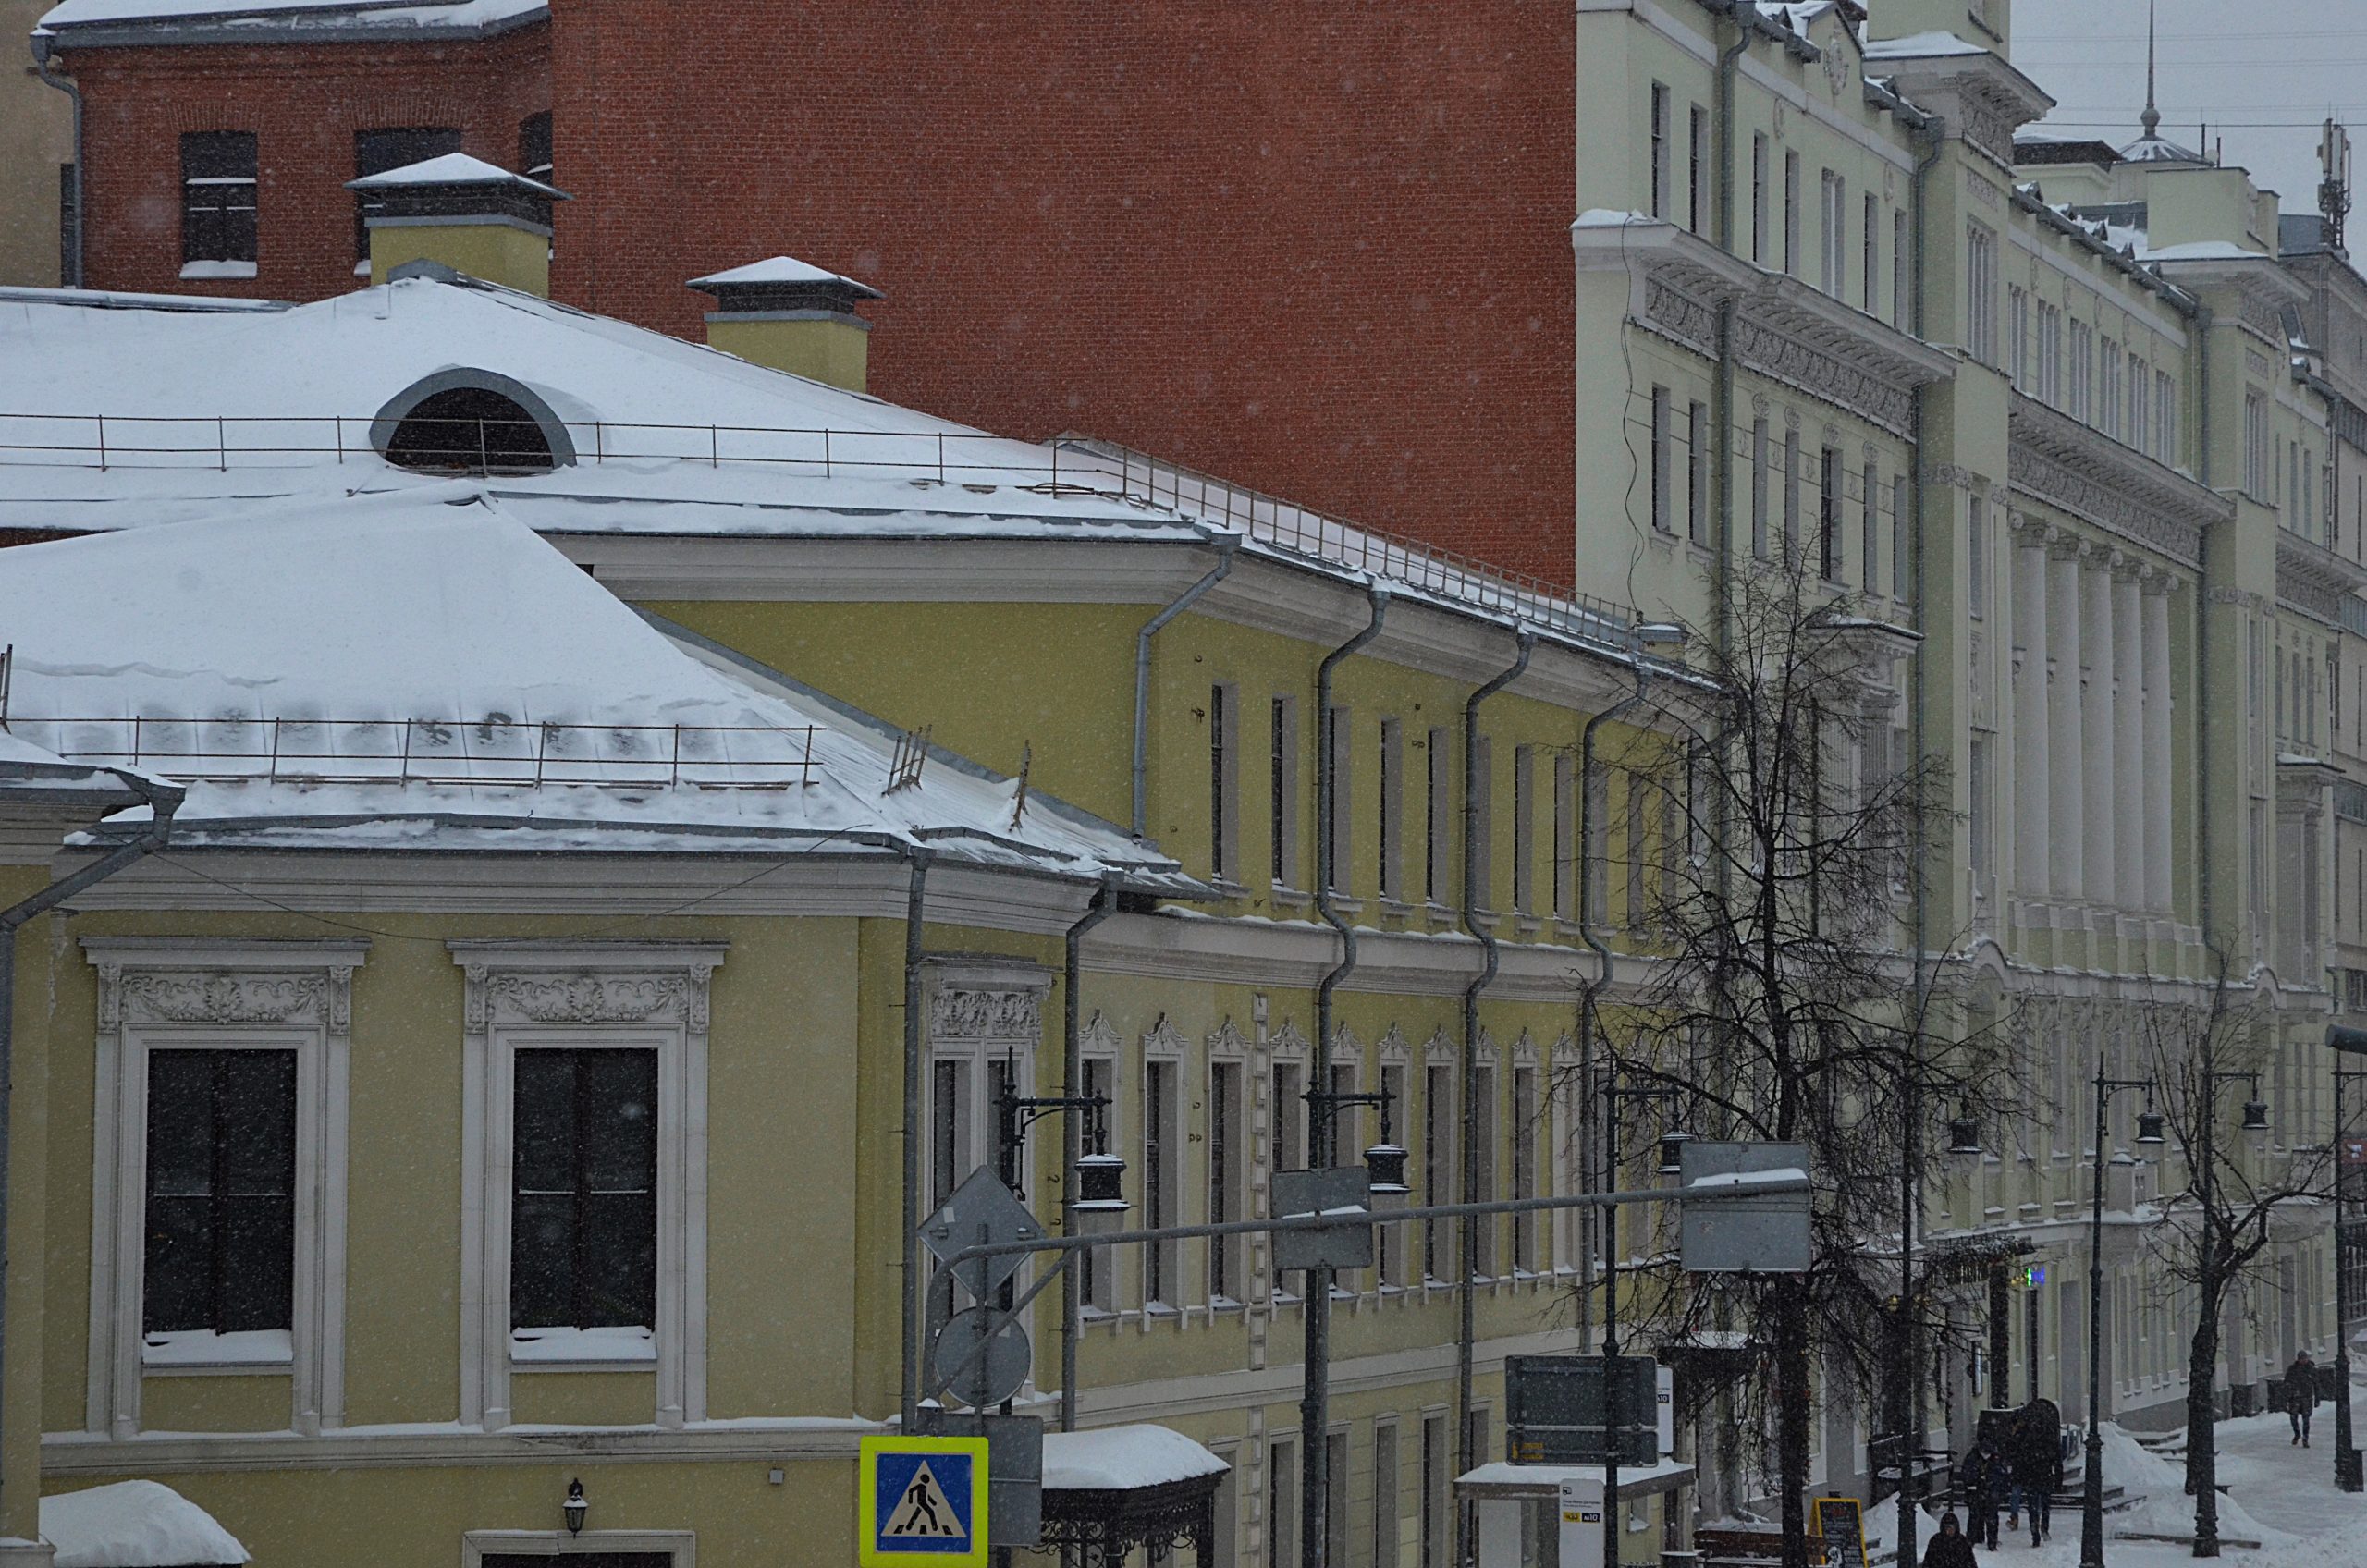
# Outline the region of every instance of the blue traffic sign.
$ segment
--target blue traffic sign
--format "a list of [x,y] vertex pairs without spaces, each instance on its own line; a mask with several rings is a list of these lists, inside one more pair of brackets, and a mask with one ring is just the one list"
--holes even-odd
[[859,1559],[862,1568],[985,1568],[988,1562],[987,1444],[984,1438],[919,1438],[878,1437],[863,1439],[859,1476]]

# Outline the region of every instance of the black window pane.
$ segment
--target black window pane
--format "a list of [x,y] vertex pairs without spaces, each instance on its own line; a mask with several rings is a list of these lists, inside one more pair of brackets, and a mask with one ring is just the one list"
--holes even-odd
[[529,177],[547,183],[551,181],[553,167],[553,132],[551,112],[546,111],[529,116],[520,124],[518,169]]
[[644,1049],[536,1049],[517,1053],[513,1156],[512,1323],[514,1328],[655,1326],[657,1053]]
[[572,1193],[575,1186],[576,1101],[575,1079],[578,1052],[537,1049],[519,1052],[516,1060],[516,1094],[513,1161],[515,1185],[521,1193]]
[[[355,135],[355,178],[363,178],[460,151],[460,132],[455,128],[394,128],[358,131]],[[358,191],[355,229],[357,260],[368,259],[366,219],[376,204]]]
[[213,1287],[215,1278],[211,1202],[207,1197],[151,1197],[147,1204],[142,1328],[149,1333],[209,1329],[214,1325]]
[[293,1051],[166,1050],[150,1053],[143,1328],[149,1332],[286,1329],[292,1326],[296,1064]]
[[572,1191],[561,1193],[518,1193],[512,1207],[511,1315],[513,1329],[575,1326],[576,1199]]
[[221,1190],[224,1196],[288,1196],[293,1192],[295,1156],[295,1060],[293,1053],[282,1051],[225,1052],[216,1075],[215,1104]]
[[632,1325],[654,1327],[654,1293],[656,1261],[656,1207],[653,1193],[612,1194],[587,1194],[582,1201],[579,1286],[582,1305],[575,1321],[581,1327]]
[[254,261],[256,254],[257,139],[247,130],[183,133],[180,140],[182,171],[184,261]]
[[646,1193],[654,1190],[656,1162],[656,1074],[654,1050],[602,1050],[585,1052],[579,1099],[582,1121],[583,1184],[588,1191],[608,1193]]
[[149,1058],[149,1116],[147,1146],[148,1191],[151,1196],[205,1196],[213,1191],[214,1137],[213,1053],[193,1051],[155,1051]]
[[219,1304],[214,1327],[221,1332],[288,1328],[292,1321],[292,1262],[293,1201],[286,1196],[227,1198],[217,1205],[218,1231]]

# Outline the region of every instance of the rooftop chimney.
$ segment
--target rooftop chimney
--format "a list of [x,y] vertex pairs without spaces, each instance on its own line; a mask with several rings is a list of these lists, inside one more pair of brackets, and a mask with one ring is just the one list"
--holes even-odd
[[859,301],[885,297],[868,285],[786,256],[779,256],[691,280],[687,287],[714,296],[717,308],[706,313],[708,345],[756,363],[858,392],[865,390],[867,375],[867,335],[872,325],[855,312]]
[[396,267],[411,261],[429,260],[484,280],[545,297],[548,296],[553,204],[568,195],[550,186],[457,152],[348,182],[364,200],[373,284],[384,284]]

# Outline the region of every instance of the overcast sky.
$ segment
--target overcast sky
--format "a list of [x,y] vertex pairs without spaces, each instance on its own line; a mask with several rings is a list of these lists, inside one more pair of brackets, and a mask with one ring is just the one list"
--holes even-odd
[[[2367,0],[2158,0],[2158,95],[2165,135],[2191,147],[2206,122],[2226,162],[2248,167],[2258,184],[2279,191],[2285,211],[2316,210],[2319,128],[2329,114],[2350,126],[2355,140],[2367,142]],[[2137,136],[2145,91],[2147,0],[2014,0],[2015,63],[2059,102],[2046,125],[2088,130],[2118,145]],[[2355,184],[2367,180],[2367,149],[2361,149]]]

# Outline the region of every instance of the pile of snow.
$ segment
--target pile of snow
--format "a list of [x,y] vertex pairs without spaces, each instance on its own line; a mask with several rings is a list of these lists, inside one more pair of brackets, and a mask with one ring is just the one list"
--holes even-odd
[[1152,1425],[1134,1425],[1086,1431],[1044,1434],[1042,1453],[1043,1485],[1047,1490],[1126,1490],[1150,1488],[1222,1473],[1228,1463],[1195,1441],[1169,1428]]
[[207,1513],[163,1484],[146,1480],[129,1480],[40,1499],[40,1534],[55,1548],[55,1568],[210,1568],[248,1563],[251,1554]]
[[2167,1489],[2180,1492],[2184,1483],[2184,1467],[2149,1449],[2117,1424],[2106,1423],[2102,1427],[2103,1452],[2103,1473],[2109,1484],[2119,1485],[2132,1496]]

